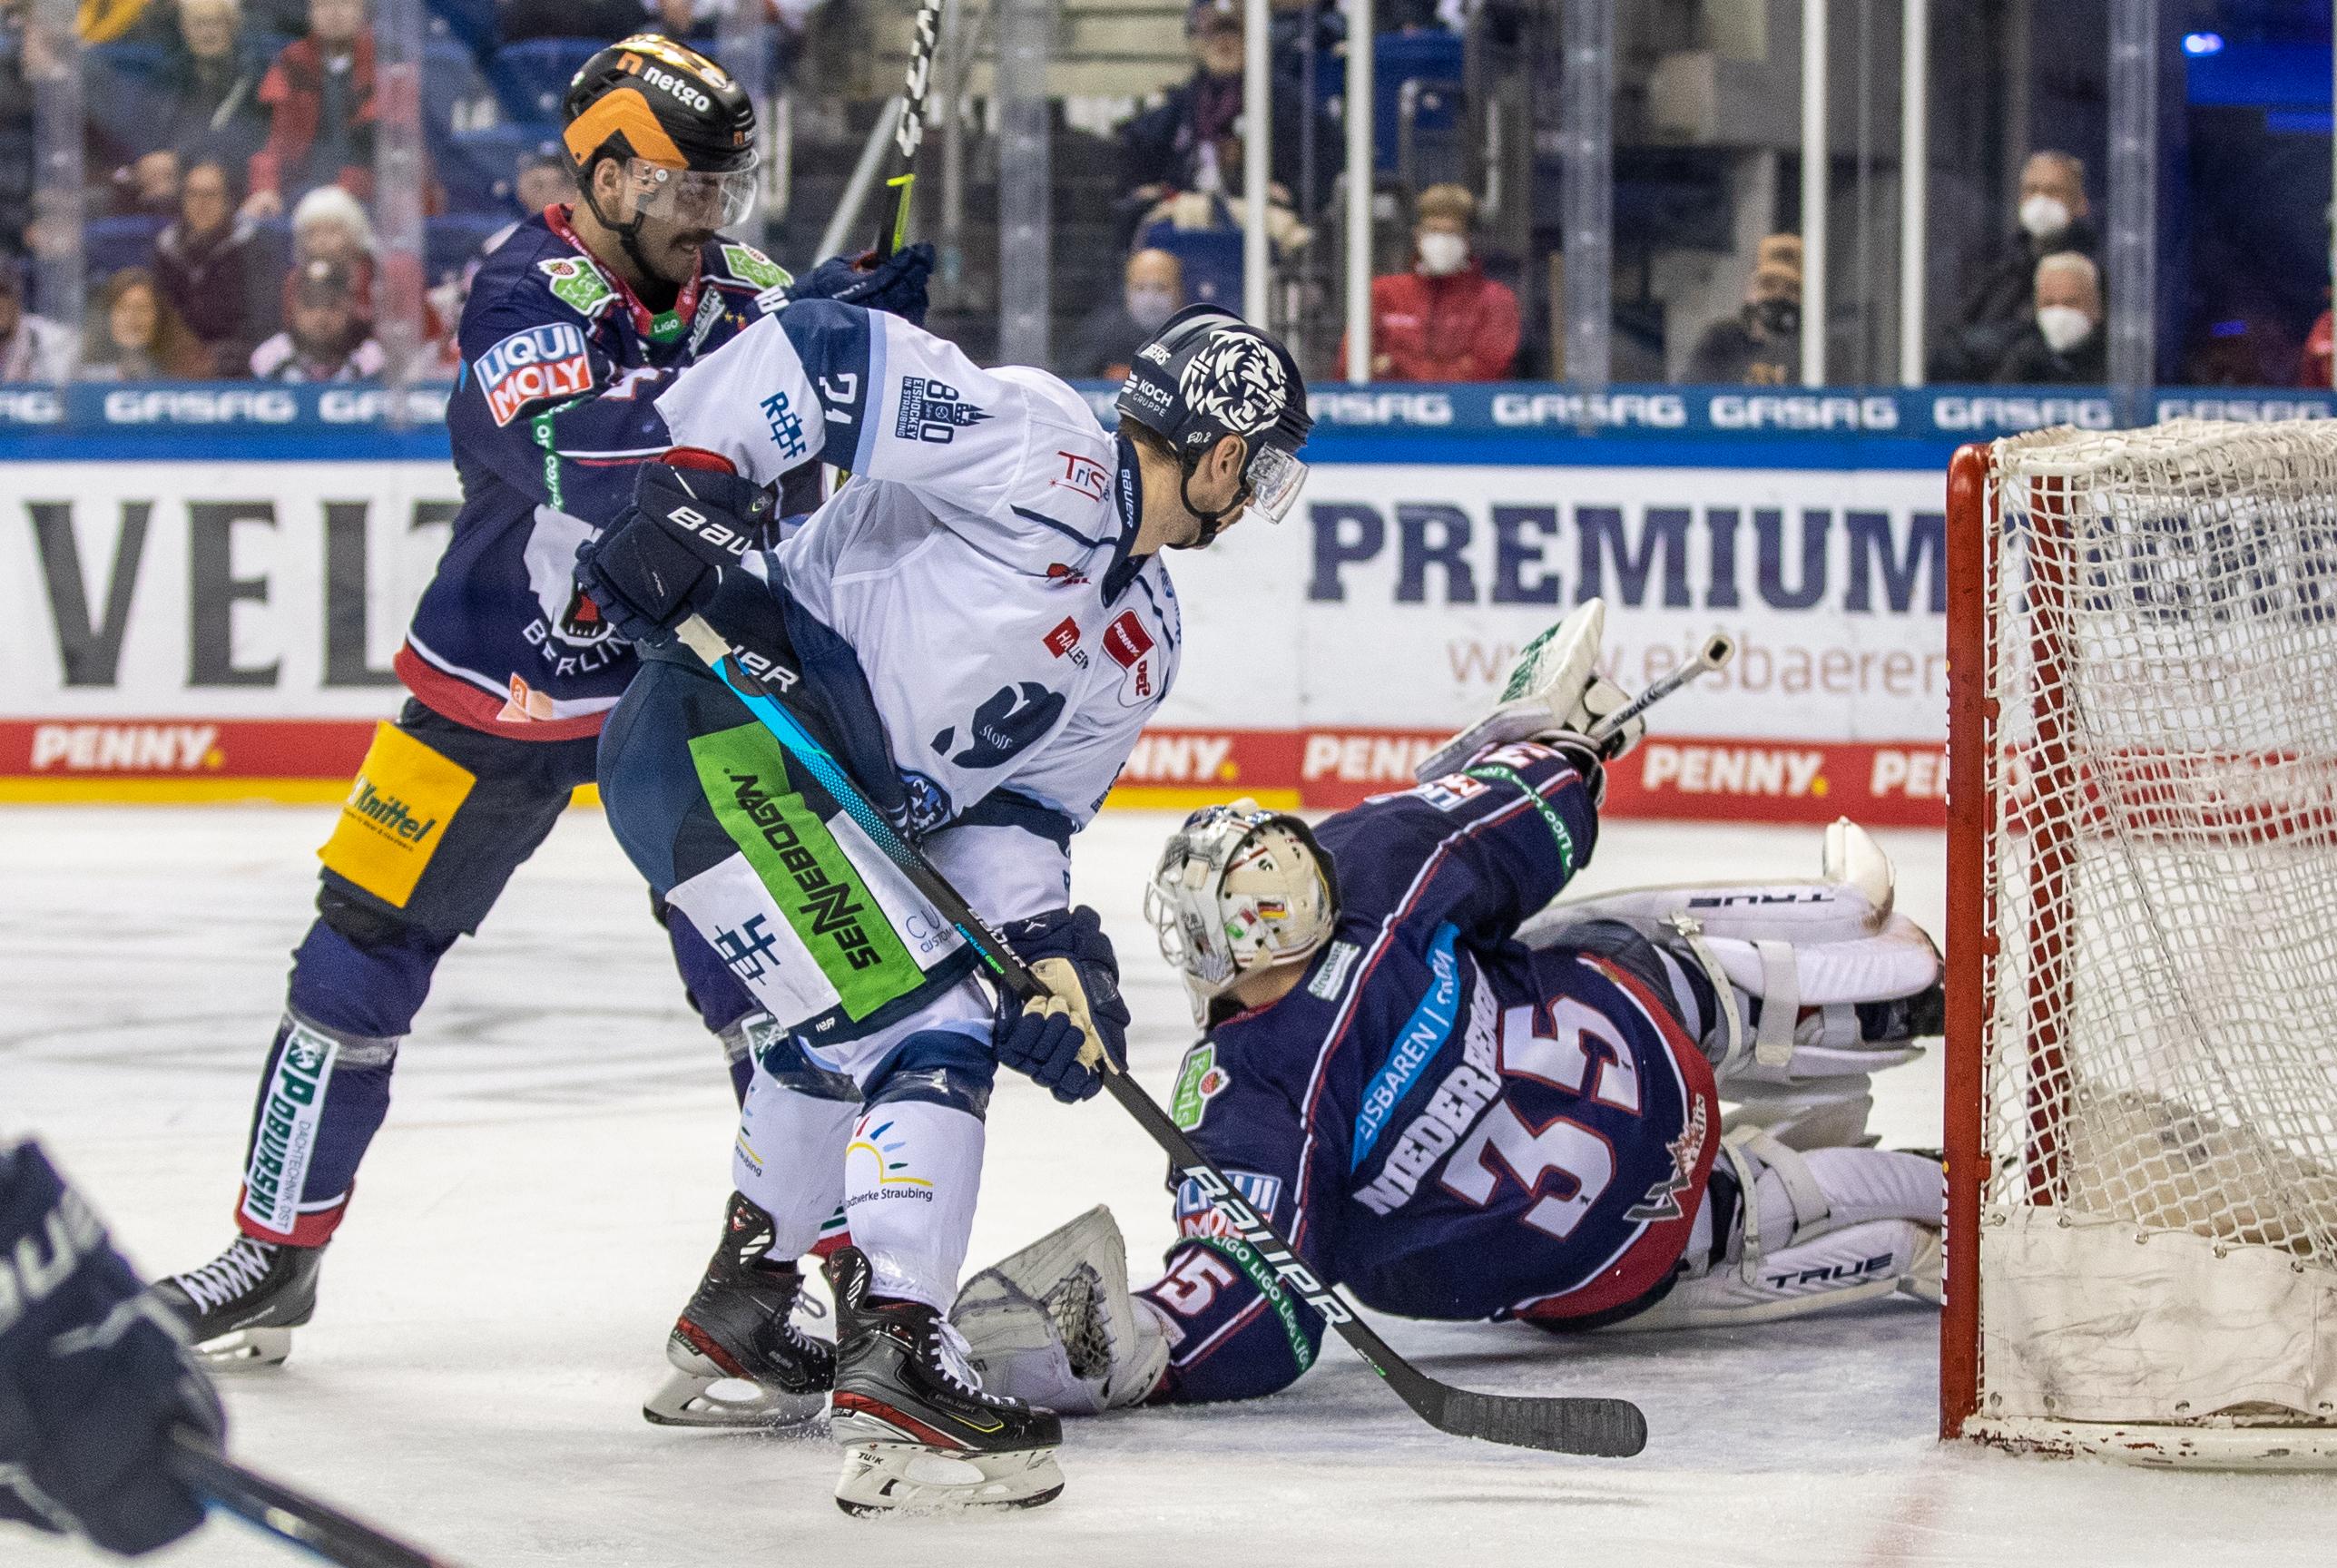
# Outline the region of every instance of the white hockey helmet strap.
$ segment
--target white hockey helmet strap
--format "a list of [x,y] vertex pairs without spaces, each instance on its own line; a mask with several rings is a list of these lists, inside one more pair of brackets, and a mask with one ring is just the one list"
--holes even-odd
[[1247,799],[1198,810],[1171,837],[1147,889],[1145,906],[1164,959],[1184,977],[1197,1021],[1205,1024],[1208,1004],[1253,969],[1298,961],[1316,951],[1337,923],[1337,893],[1332,867],[1303,820],[1291,815],[1265,812]]

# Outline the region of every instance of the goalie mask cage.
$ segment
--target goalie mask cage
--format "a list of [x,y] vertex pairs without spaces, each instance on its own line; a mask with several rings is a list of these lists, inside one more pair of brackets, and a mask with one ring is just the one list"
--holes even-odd
[[1942,1324],[1942,1436],[2176,1465],[2337,1465],[2337,421],[2247,426],[2187,421],[2127,432],[2047,431],[1959,450],[1949,474],[1949,801],[1947,1303]]

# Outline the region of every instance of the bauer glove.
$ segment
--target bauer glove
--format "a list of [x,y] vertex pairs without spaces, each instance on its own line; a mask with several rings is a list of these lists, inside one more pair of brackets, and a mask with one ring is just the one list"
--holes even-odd
[[673,627],[712,601],[722,568],[735,565],[748,549],[765,544],[776,505],[771,491],[739,475],[718,469],[644,464],[637,475],[634,504],[578,551],[576,579],[621,636],[636,642],[657,643],[667,641]]
[[1132,1017],[1119,993],[1116,958],[1095,910],[1083,906],[1009,924],[1001,934],[1052,995],[1027,1002],[1009,997],[1002,1004],[994,1035],[1000,1063],[1033,1078],[1065,1103],[1085,1100],[1099,1092],[1103,1061],[1125,1067],[1125,1031]]
[[0,1148],[0,1517],[53,1532],[79,1531],[108,1551],[127,1555],[151,1551],[194,1530],[204,1519],[204,1504],[170,1472],[172,1432],[185,1426],[215,1445],[224,1434],[224,1416],[208,1379],[191,1361],[165,1308],[150,1298],[88,1204],[66,1186],[35,1145]]
[[938,256],[931,242],[920,242],[903,248],[879,261],[870,251],[857,257],[833,257],[820,263],[809,276],[795,282],[786,290],[789,300],[828,299],[895,315],[921,328],[928,308],[928,282]]

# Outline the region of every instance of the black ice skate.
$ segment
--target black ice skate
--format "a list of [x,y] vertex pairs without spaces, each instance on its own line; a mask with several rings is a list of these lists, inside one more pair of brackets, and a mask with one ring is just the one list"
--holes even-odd
[[167,1277],[152,1284],[152,1291],[184,1325],[200,1357],[213,1370],[280,1364],[289,1354],[292,1329],[310,1322],[324,1247],[293,1247],[241,1236],[216,1259],[192,1271]]
[[813,1421],[820,1415],[835,1372],[833,1348],[800,1331],[790,1319],[800,1302],[802,1277],[794,1264],[770,1264],[764,1258],[774,1233],[771,1216],[735,1192],[727,1206],[724,1235],[702,1280],[668,1338],[667,1357],[676,1371],[643,1406],[644,1418],[658,1425],[722,1427],[788,1427]]
[[1038,1506],[1058,1496],[1065,1482],[1054,1455],[1061,1440],[1060,1420],[1053,1412],[984,1391],[966,1359],[964,1343],[939,1310],[918,1302],[872,1298],[869,1261],[857,1249],[844,1248],[830,1262],[838,1298],[839,1344],[836,1386],[831,1400],[831,1431],[846,1446],[845,1467],[835,1495],[840,1508],[855,1515],[943,1508]]

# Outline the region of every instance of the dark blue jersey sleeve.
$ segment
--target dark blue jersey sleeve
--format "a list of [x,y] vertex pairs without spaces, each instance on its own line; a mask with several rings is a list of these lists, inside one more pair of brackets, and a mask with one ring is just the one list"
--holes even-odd
[[1462,769],[1397,794],[1379,797],[1322,822],[1316,834],[1333,862],[1342,917],[1418,919],[1429,926],[1448,922],[1473,942],[1497,942],[1555,897],[1589,859],[1598,829],[1589,790],[1572,764],[1555,750],[1530,742],[1516,742],[1478,753]]
[[[1314,1362],[1323,1328],[1323,1319],[1281,1280],[1269,1265],[1223,1220],[1197,1184],[1187,1180],[1174,1187],[1179,1239],[1166,1255],[1164,1277],[1139,1293],[1159,1308],[1170,1327],[1171,1361],[1154,1398],[1166,1402],[1195,1403],[1261,1396],[1289,1386]],[[1226,1175],[1241,1197],[1286,1237],[1293,1230],[1299,1115],[1279,1087],[1258,1079],[1204,1041],[1187,1054],[1173,1099],[1180,1123]]]

